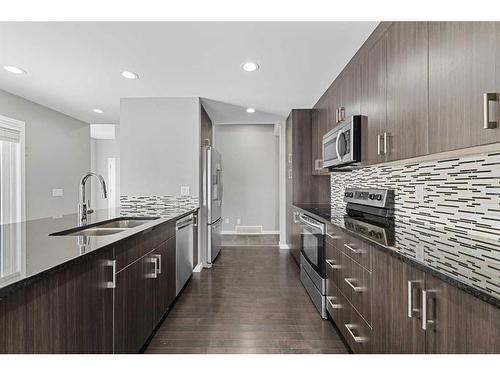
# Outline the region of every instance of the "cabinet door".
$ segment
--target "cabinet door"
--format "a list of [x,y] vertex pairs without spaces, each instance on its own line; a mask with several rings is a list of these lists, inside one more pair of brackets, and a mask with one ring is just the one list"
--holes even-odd
[[403,159],[428,154],[428,89],[427,85],[428,79],[427,73],[428,43],[427,22],[395,22],[388,31],[387,38],[387,140],[387,160]]
[[[375,251],[373,261],[372,284],[374,292],[372,296],[373,352],[378,353],[425,353],[425,332],[421,327],[421,322],[419,310],[421,306],[421,294],[425,281],[425,274],[390,255],[379,251]],[[412,310],[412,319],[408,315],[409,280],[412,282],[411,296]]]
[[338,108],[341,107],[341,97],[342,83],[340,79],[338,79],[332,84],[325,95],[326,118],[325,120],[326,122],[325,133],[331,130],[338,124],[337,111]]
[[361,114],[367,116],[367,127],[362,130],[362,163],[365,165],[375,164],[385,161],[383,143],[383,135],[385,131],[387,118],[386,107],[386,36],[381,38],[363,58],[361,65],[361,87],[362,91],[361,100]]
[[155,284],[155,265],[156,259],[150,252],[116,274],[115,303],[115,321],[114,325],[115,329],[114,342],[115,353],[137,353],[141,348],[150,334],[153,328],[153,319],[154,315],[153,300],[153,295]]
[[298,220],[298,216],[299,212],[294,210],[291,214],[292,215],[291,222],[292,227],[291,236],[291,254],[294,259],[299,266],[300,263],[300,259],[301,237],[301,226]]
[[323,136],[328,130],[328,104],[327,99],[329,98],[325,95],[312,110],[312,144],[311,148],[312,162],[312,175],[319,175],[326,171],[322,167],[322,162],[323,158],[322,153],[322,140]]
[[293,178],[294,160],[292,144],[292,134],[293,130],[292,125],[292,113],[290,113],[286,121],[286,214],[287,220],[286,231],[287,243],[291,243],[292,229],[292,224],[293,208],[292,209],[294,181]]
[[[494,129],[484,129],[483,124],[484,118],[483,93],[500,93],[500,22],[429,22],[429,141],[430,153],[444,151],[500,141],[500,126]],[[496,114],[497,122],[499,119],[499,110]]]
[[113,249],[108,249],[77,264],[68,267],[31,285],[21,288],[0,301],[0,353],[53,353],[113,353],[113,290],[108,283],[113,278],[111,263],[113,259]]
[[175,297],[176,289],[175,281],[173,282],[170,274],[171,270],[176,268],[169,264],[172,260],[172,251],[175,255],[176,238],[172,237],[152,252],[152,256],[156,258],[157,262],[157,272],[156,279],[154,283],[154,304],[155,308],[154,325],[158,323],[169,308]]
[[360,113],[361,80],[361,72],[359,63],[357,61],[353,61],[346,71],[342,74],[340,89],[340,103],[339,107],[345,107],[345,118],[347,119],[354,115],[359,115]]
[[428,353],[500,353],[500,309],[486,303],[428,274],[426,274],[426,289],[428,295],[426,301],[428,326],[426,332],[426,349]]

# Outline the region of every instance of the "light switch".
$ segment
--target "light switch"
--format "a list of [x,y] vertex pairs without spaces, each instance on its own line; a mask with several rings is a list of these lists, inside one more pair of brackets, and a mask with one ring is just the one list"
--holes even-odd
[[226,223],[224,224],[229,224],[229,218],[225,218],[224,222]]
[[237,225],[240,225],[241,224],[241,220],[239,217],[237,220]]
[[54,188],[56,189],[52,189],[52,197],[62,197],[63,195],[63,189],[61,188]]
[[180,191],[180,195],[183,196],[189,196],[190,194],[190,186],[181,186]]

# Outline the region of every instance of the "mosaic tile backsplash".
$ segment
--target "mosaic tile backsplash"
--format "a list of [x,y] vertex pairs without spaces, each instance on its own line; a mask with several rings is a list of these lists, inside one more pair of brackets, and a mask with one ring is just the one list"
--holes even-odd
[[153,195],[137,196],[135,195],[120,195],[121,214],[127,215],[150,216],[168,216],[180,209],[194,209],[198,207],[198,197],[194,196]]
[[[377,187],[395,190],[396,242],[400,252],[402,249],[405,255],[418,259],[421,249],[425,255],[423,261],[438,270],[488,292],[500,299],[500,152],[403,165],[392,165],[368,167],[351,172],[331,174],[331,203],[333,211],[344,212],[346,203],[342,200],[345,187]],[[418,184],[424,189],[423,200],[417,199],[416,191]]]

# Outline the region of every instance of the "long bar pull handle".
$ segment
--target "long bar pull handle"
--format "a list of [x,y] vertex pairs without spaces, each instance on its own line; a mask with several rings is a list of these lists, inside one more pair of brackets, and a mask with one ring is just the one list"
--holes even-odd
[[340,269],[343,267],[339,266],[341,265],[335,264],[333,259],[327,259],[326,262],[332,269]]
[[361,252],[362,251],[358,250],[347,244],[344,244],[344,247],[356,254],[360,254]]
[[328,296],[326,298],[328,302],[332,308],[333,309],[341,309],[342,307],[343,306],[339,303],[333,302],[338,298],[334,297]]
[[108,281],[106,284],[106,288],[113,289],[117,288],[116,287],[116,260],[110,260],[106,262],[106,266],[112,268],[112,281]]
[[332,235],[328,233],[325,234],[329,237],[329,238],[333,240],[337,240],[341,238],[341,236],[337,235]]
[[356,325],[354,324],[345,324],[345,328],[346,328],[353,339],[356,343],[362,343],[366,341],[367,341],[366,338],[359,336],[355,335],[352,330],[352,329],[356,329]]
[[413,293],[414,285],[416,285],[420,284],[420,281],[414,280],[410,280],[407,282],[408,292],[408,302],[407,300],[408,306],[408,317],[410,318],[414,317],[414,313],[421,311],[418,309],[413,307]]
[[363,291],[364,289],[364,288],[359,286],[355,286],[352,282],[356,281],[356,279],[352,278],[344,278],[344,280],[354,291],[358,293]]
[[386,132],[384,132],[384,155],[388,154],[387,153],[388,136],[388,133]]
[[[496,117],[498,114],[498,93],[483,93],[484,113],[484,129],[493,129],[497,127],[497,121]],[[489,104],[492,103],[492,105]]]
[[434,323],[434,320],[428,319],[428,308],[427,304],[428,300],[428,295],[434,292],[424,290],[423,292],[422,290],[422,329],[425,330],[432,324]]
[[156,264],[155,269],[157,274],[161,274],[162,273],[161,260],[161,254],[156,254],[155,256],[156,260]]
[[381,156],[381,146],[380,144],[381,140],[381,136],[379,133],[377,136],[377,155]]

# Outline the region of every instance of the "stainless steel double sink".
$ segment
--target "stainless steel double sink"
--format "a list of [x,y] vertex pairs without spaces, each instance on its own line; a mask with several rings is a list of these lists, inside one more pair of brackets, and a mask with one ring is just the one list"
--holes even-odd
[[62,231],[50,234],[52,236],[102,236],[111,235],[123,232],[129,229],[137,227],[150,221],[158,219],[160,217],[121,217],[123,218],[118,218],[108,221],[93,224],[83,228],[82,227],[78,227]]

